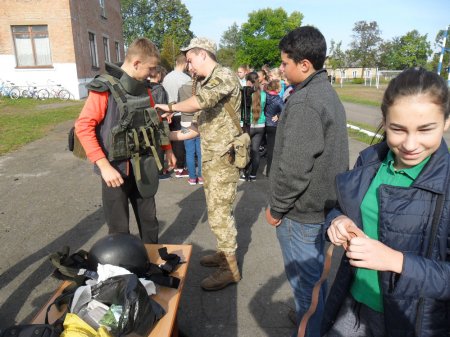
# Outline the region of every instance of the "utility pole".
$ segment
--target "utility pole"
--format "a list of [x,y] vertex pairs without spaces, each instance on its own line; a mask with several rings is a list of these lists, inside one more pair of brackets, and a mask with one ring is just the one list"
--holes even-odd
[[[450,48],[445,48],[446,44],[447,36],[448,36],[448,32],[450,29],[450,25],[449,25],[444,32],[444,37],[442,43],[441,52],[438,65],[437,74],[440,75],[442,68],[442,64],[444,55],[446,51],[449,52],[450,52]],[[449,63],[447,67],[448,77],[447,83],[450,88],[450,60]]]

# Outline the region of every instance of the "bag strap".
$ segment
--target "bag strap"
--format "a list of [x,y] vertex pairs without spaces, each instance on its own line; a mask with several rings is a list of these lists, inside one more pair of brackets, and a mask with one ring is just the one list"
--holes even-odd
[[235,112],[230,103],[231,102],[226,102],[224,105],[226,111],[227,111],[234,123],[234,124],[240,133],[241,135],[243,132],[243,131],[235,115]]

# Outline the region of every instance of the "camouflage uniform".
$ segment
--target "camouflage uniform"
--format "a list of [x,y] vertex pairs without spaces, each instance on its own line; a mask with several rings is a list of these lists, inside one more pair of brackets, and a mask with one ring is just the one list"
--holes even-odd
[[226,154],[233,140],[239,133],[224,105],[228,102],[236,113],[236,119],[240,118],[240,107],[241,101],[240,84],[235,74],[230,70],[221,66],[217,65],[209,76],[201,82],[201,87],[195,95],[202,111],[193,118],[197,120],[198,127],[201,137],[202,161],[202,170],[204,181],[204,187],[208,211],[208,218],[210,226],[217,239],[217,250],[229,254],[234,254],[237,247],[236,239],[237,233],[233,212],[233,204],[236,197],[237,184],[239,177],[239,170],[227,161]]

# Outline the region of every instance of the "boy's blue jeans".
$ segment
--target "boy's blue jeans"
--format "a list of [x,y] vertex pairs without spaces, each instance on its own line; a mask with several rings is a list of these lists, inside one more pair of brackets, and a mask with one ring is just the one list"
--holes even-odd
[[[309,309],[314,285],[319,280],[323,270],[324,262],[324,238],[323,223],[313,224],[305,224],[294,221],[284,217],[277,229],[277,235],[283,256],[286,275],[294,293],[297,317],[297,329],[303,315]],[[313,316],[309,320],[307,325],[306,336],[310,337],[315,336],[320,336],[320,327],[324,308],[326,293],[326,284],[324,283],[321,289],[317,308]],[[297,332],[292,335],[297,337]]]
[[[186,161],[187,167],[189,174],[189,179],[195,179],[198,177],[202,177],[201,164],[201,157],[200,138],[198,135],[197,137],[190,139],[184,141],[185,150],[186,154]],[[197,154],[197,158],[198,170],[196,174],[196,168],[195,157]]]

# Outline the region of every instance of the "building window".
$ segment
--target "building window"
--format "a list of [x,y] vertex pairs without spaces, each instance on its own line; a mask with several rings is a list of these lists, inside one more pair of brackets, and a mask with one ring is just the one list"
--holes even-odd
[[35,25],[31,26],[11,26],[14,43],[17,67],[36,67],[51,66],[52,64],[50,45],[48,33],[48,25]]
[[110,62],[110,55],[109,42],[109,38],[105,37],[103,37],[103,47],[104,51],[105,61]]
[[119,42],[115,42],[115,48],[116,58],[116,62],[120,62],[121,60],[120,46]]
[[106,0],[99,0],[99,2],[101,13],[101,17],[103,18],[107,18],[106,16],[105,1]]
[[355,70],[353,70],[352,74],[353,78],[357,78],[357,71]]
[[99,68],[98,57],[96,41],[96,38],[94,33],[89,32],[89,47],[91,62],[93,68]]

